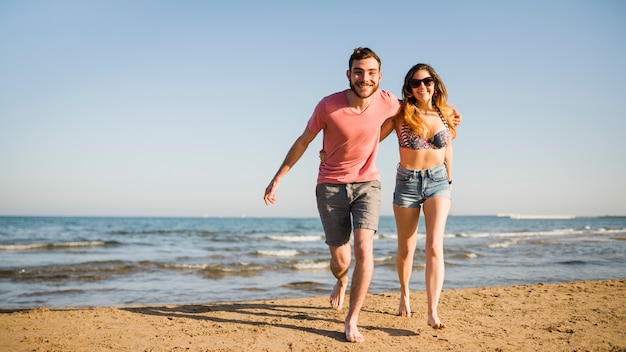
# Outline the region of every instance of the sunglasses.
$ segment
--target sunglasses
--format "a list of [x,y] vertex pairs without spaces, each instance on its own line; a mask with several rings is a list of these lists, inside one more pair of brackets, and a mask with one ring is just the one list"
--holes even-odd
[[412,79],[408,82],[411,88],[419,88],[422,83],[427,87],[434,85],[434,79],[431,77],[426,77],[426,78],[419,80],[421,79]]

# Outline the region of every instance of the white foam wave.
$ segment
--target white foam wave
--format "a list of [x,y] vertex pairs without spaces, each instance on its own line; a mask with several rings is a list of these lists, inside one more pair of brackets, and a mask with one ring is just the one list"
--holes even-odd
[[210,267],[215,267],[215,265],[207,264],[165,264],[164,266],[165,268],[182,269],[196,269],[194,270],[202,269],[206,269]]
[[285,249],[283,250],[257,250],[256,253],[260,255],[266,256],[283,257],[293,257],[298,255],[300,253],[296,250],[290,249]]
[[446,237],[480,238],[526,238],[530,237],[551,236],[560,236],[575,235],[589,233],[589,230],[578,230],[570,228],[563,229],[558,229],[543,231],[519,231],[515,232],[475,233],[460,233],[456,234],[446,235]]
[[323,236],[315,235],[292,236],[283,236],[271,235],[267,237],[271,240],[286,242],[312,242],[322,240],[325,238]]
[[597,234],[621,234],[626,232],[626,228],[610,229],[604,228],[600,228],[593,231],[592,232],[592,233]]
[[22,251],[27,250],[50,249],[73,248],[86,247],[103,246],[107,243],[103,241],[81,241],[79,242],[66,242],[44,243],[18,244],[14,244],[0,245],[0,251]]
[[223,272],[232,273],[240,272],[261,271],[267,269],[267,268],[258,265],[254,265],[251,263],[239,262],[240,266],[234,267],[221,267],[215,270],[218,270]]
[[379,257],[375,257],[374,260],[376,262],[382,262],[394,259],[394,256],[392,255],[388,255],[390,256]]
[[298,262],[293,265],[293,268],[297,270],[315,270],[328,268],[329,264],[327,261],[323,262],[319,262],[308,260],[304,261],[302,261]]
[[386,234],[380,233],[375,236],[375,239],[397,239],[397,234]]
[[515,240],[508,240],[503,242],[493,243],[488,245],[489,248],[507,248],[512,245],[516,244],[519,241]]

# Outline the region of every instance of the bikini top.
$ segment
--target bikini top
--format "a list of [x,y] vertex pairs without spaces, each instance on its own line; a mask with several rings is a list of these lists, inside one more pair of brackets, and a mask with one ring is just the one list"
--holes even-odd
[[416,134],[410,126],[404,121],[402,123],[399,139],[399,146],[403,148],[418,149],[440,149],[445,147],[450,139],[450,134],[448,124],[438,107],[435,107],[445,127],[445,129],[438,132],[431,138],[427,139]]

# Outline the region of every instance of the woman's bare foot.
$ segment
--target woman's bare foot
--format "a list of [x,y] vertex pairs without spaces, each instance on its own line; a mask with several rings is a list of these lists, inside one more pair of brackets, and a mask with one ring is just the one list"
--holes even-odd
[[408,295],[401,294],[400,299],[400,301],[398,311],[398,316],[407,317],[411,317],[410,298]]
[[345,332],[346,340],[349,342],[360,343],[365,341],[365,340],[364,336],[360,333],[356,324],[352,325],[347,320],[345,323]]
[[428,321],[428,325],[429,325],[434,329],[442,329],[446,327],[447,326],[443,323],[441,321],[436,314],[433,315],[429,315]]
[[344,285],[341,280],[337,280],[337,282],[333,289],[331,293],[329,302],[330,302],[331,307],[332,307],[337,310],[341,310],[342,309],[346,291],[347,285]]

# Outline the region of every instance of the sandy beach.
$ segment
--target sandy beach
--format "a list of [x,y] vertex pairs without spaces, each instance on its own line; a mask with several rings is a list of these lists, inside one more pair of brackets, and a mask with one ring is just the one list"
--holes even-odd
[[426,324],[426,297],[424,291],[412,292],[413,318],[396,317],[399,293],[372,294],[368,296],[360,320],[360,328],[367,341],[361,344],[347,343],[342,330],[345,312],[329,309],[327,296],[294,299],[160,306],[107,307],[48,309],[0,309],[0,344],[2,351],[295,351],[610,351],[626,351],[626,279],[604,281],[586,281],[558,284],[544,284],[444,290],[440,305],[440,315],[447,325],[446,329],[434,330]]

